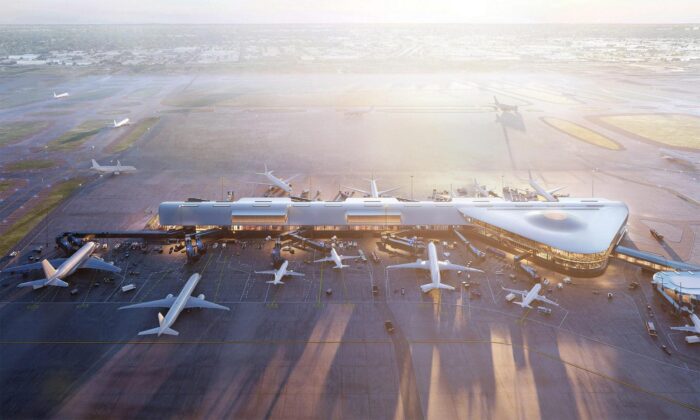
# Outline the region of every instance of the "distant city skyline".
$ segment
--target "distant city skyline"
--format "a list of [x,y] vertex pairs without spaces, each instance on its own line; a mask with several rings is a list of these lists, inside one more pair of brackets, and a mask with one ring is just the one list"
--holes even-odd
[[469,23],[477,24],[498,23],[627,23],[631,24],[658,23],[700,23],[700,0],[556,0],[491,0],[487,2],[479,0],[438,0],[431,2],[419,0],[345,0],[339,1],[317,0],[300,0],[293,2],[282,0],[170,0],[128,0],[96,2],[91,0],[62,1],[58,0],[26,0],[4,4],[0,24],[129,24],[152,23],[172,24],[303,23]]

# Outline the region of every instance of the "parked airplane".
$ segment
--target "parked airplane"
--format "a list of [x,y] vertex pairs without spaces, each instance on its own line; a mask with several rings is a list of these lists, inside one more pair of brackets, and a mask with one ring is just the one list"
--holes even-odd
[[475,177],[474,179],[474,183],[473,184],[474,190],[478,198],[479,197],[489,197],[489,190],[486,189],[485,186],[480,185],[477,181]]
[[281,281],[283,277],[288,276],[296,276],[301,277],[305,276],[304,274],[295,272],[292,270],[287,270],[288,265],[289,261],[285,260],[282,264],[278,270],[273,270],[255,271],[256,274],[267,274],[274,275],[274,280],[269,281],[265,282],[276,285],[285,284]]
[[104,166],[97,164],[96,160],[92,159],[92,165],[91,169],[101,173],[111,173],[115,175],[119,175],[121,173],[126,173],[135,172],[136,168],[132,166],[122,166],[119,160],[117,160],[117,165],[113,166],[114,165],[108,165]]
[[700,334],[700,317],[693,313],[690,313],[690,318],[693,324],[694,325],[687,325],[679,327],[670,327],[672,330],[689,332],[696,334]]
[[286,179],[281,179],[273,175],[273,171],[268,169],[265,163],[265,171],[262,173],[255,173],[258,175],[263,175],[267,178],[269,182],[265,183],[253,182],[248,182],[251,183],[265,185],[278,188],[286,192],[287,193],[291,194],[292,190],[292,186],[290,183],[290,181],[298,176],[298,174]]
[[118,128],[130,124],[130,119],[128,118],[124,118],[126,119],[121,120],[118,122],[115,120],[113,120],[113,128]]
[[554,305],[559,307],[558,303],[538,294],[542,287],[540,283],[536,283],[529,291],[525,290],[517,290],[505,288],[502,287],[503,290],[520,295],[522,300],[519,302],[512,302],[519,305],[524,308],[532,308],[531,303],[536,300],[545,303]]
[[339,255],[334,247],[331,248],[331,256],[314,261],[314,263],[327,262],[332,262],[335,264],[333,268],[336,269],[341,269],[350,266],[341,263],[345,260],[352,259],[356,259],[363,258],[360,256],[345,256]]
[[414,263],[401,264],[388,266],[387,269],[408,268],[429,270],[432,282],[419,286],[424,293],[434,289],[456,290],[453,286],[441,283],[441,270],[462,271],[466,271],[483,273],[482,270],[450,263],[449,261],[440,261],[437,256],[436,248],[434,242],[428,243],[428,261],[419,259]]
[[[98,246],[93,242],[86,242],[81,248],[68,258],[61,258],[50,260],[45,259],[39,263],[28,264],[9,268],[5,272],[16,273],[25,272],[39,269],[43,269],[46,278],[38,280],[20,283],[17,287],[33,287],[33,289],[37,289],[47,286],[67,287],[68,283],[63,280],[72,274],[78,269],[92,269],[113,272],[120,272],[121,269],[100,259],[90,256]],[[53,267],[58,264],[58,268]]]
[[59,94],[57,94],[54,92],[53,91],[53,96],[55,99],[66,98],[64,97],[69,97],[69,93],[68,92],[64,92]]
[[228,307],[216,304],[205,300],[204,294],[201,294],[197,297],[192,296],[193,291],[201,278],[200,274],[194,273],[188,280],[177,297],[170,294],[163,299],[146,302],[120,307],[119,310],[125,309],[142,308],[169,308],[165,316],[158,312],[159,327],[139,332],[138,335],[149,335],[156,334],[159,336],[163,334],[172,335],[178,335],[179,333],[171,328],[180,314],[184,309],[199,308],[211,309],[230,310]]
[[541,196],[547,201],[554,202],[560,201],[554,195],[555,193],[566,187],[560,187],[549,190],[545,190],[540,184],[535,181],[532,177],[531,171],[528,171],[529,177],[529,183],[532,188]]
[[695,166],[700,166],[700,156],[694,156],[684,152],[680,152],[667,149],[658,149],[664,159],[668,160],[682,163],[686,165]]
[[345,188],[364,194],[372,198],[379,198],[386,194],[397,190],[402,187],[397,187],[382,191],[378,190],[377,180],[372,177],[371,179],[366,179],[366,181],[370,182],[370,191],[368,191],[351,187],[343,186]]
[[496,97],[494,96],[495,107],[496,109],[501,111],[502,112],[518,112],[518,106],[516,105],[511,105],[500,103]]

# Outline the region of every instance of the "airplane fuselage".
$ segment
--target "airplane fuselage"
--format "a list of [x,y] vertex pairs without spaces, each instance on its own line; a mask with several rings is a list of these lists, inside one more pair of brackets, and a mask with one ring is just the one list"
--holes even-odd
[[58,267],[53,277],[54,278],[62,279],[71,275],[88,259],[96,248],[96,243],[89,241]]
[[285,260],[280,267],[276,272],[274,281],[275,283],[279,283],[287,273],[287,269],[289,262],[288,260]]
[[434,243],[431,241],[428,245],[428,254],[429,262],[428,260],[430,271],[431,279],[433,284],[439,284],[441,281],[441,277],[439,265],[439,260],[438,260],[436,247]]
[[535,299],[539,293],[541,289],[541,284],[537,283],[533,287],[525,296],[523,299],[522,304],[525,306],[530,306],[530,305]]
[[280,189],[290,194],[292,190],[290,185],[275,176],[270,172],[267,172],[265,175],[271,184]]
[[164,331],[172,326],[186,305],[188,300],[201,278],[201,274],[195,273],[190,277],[170,308],[166,314],[163,321],[159,327],[159,336]]
[[696,333],[700,334],[700,317],[699,317],[694,313],[690,315],[691,320]]
[[342,261],[342,260],[337,252],[335,248],[331,248],[331,257],[337,268],[341,268],[343,266]]

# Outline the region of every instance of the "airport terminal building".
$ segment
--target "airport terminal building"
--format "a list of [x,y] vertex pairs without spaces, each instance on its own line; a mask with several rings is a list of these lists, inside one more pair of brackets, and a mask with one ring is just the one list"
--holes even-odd
[[455,198],[447,202],[425,201],[416,202],[399,200],[395,198],[352,198],[336,202],[323,201],[301,202],[286,198],[243,198],[234,202],[203,201],[199,202],[163,202],[159,208],[160,225],[166,227],[194,227],[198,229],[225,227],[235,231],[253,230],[264,231],[280,231],[308,228],[318,231],[377,231],[410,229],[435,230],[463,229],[467,234],[473,234],[493,245],[560,272],[581,276],[596,276],[605,270],[611,252],[624,235],[628,216],[628,209],[625,203],[594,198],[588,199],[563,198],[557,202],[513,202],[495,198]]

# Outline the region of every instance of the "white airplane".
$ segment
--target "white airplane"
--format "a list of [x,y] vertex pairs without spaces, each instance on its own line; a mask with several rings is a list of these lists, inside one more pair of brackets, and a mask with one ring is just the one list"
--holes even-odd
[[293,276],[304,277],[305,275],[301,273],[294,272],[293,270],[287,270],[288,265],[289,261],[285,260],[282,264],[278,270],[273,270],[255,271],[256,274],[267,274],[274,275],[274,280],[269,281],[265,282],[276,285],[285,284],[281,280],[286,276]]
[[115,120],[113,120],[113,128],[118,128],[130,124],[130,119],[128,118],[124,118],[126,119],[121,120],[118,122]]
[[115,175],[119,175],[121,173],[126,173],[135,172],[136,168],[132,166],[122,166],[119,160],[117,160],[117,165],[113,166],[114,165],[109,165],[103,166],[97,163],[96,160],[92,159],[92,165],[91,169],[101,173],[111,173]]
[[552,202],[559,202],[558,198],[554,196],[554,193],[566,187],[560,187],[549,190],[545,190],[540,184],[535,181],[532,177],[531,171],[528,171],[529,177],[529,183],[532,188],[541,196],[547,201]]
[[363,257],[359,256],[347,256],[339,255],[334,247],[332,247],[330,256],[328,257],[313,261],[315,263],[328,262],[332,262],[336,265],[333,266],[334,269],[341,269],[350,266],[342,264],[343,260],[355,259],[359,259]]
[[670,327],[672,330],[689,332],[696,334],[700,334],[700,317],[693,313],[690,313],[690,318],[693,324],[694,325],[687,325],[679,327]]
[[59,94],[57,94],[54,92],[53,91],[53,96],[55,99],[66,98],[64,97],[69,97],[69,93],[68,92],[64,92]]
[[265,163],[265,171],[262,173],[255,173],[258,175],[264,175],[268,179],[269,183],[249,182],[256,184],[266,185],[278,188],[286,192],[287,193],[291,194],[292,190],[292,186],[290,183],[290,181],[298,176],[298,174],[286,179],[281,179],[273,175],[273,171],[268,169]]
[[489,196],[489,192],[485,187],[481,185],[477,182],[476,178],[474,178],[474,182],[473,185],[474,189],[478,196],[479,197],[487,197]]
[[431,241],[428,245],[428,261],[419,259],[414,263],[402,264],[387,266],[387,269],[407,268],[430,270],[431,279],[431,283],[426,284],[419,286],[424,293],[434,289],[456,290],[453,286],[441,283],[441,270],[462,271],[466,271],[483,273],[482,270],[450,263],[449,261],[440,261],[437,256],[436,246]]
[[163,334],[172,335],[179,335],[179,333],[171,328],[174,323],[180,314],[184,309],[199,308],[211,309],[230,310],[228,307],[216,304],[205,300],[205,296],[201,294],[197,297],[192,296],[193,291],[201,278],[200,274],[194,273],[188,280],[177,297],[170,294],[163,299],[140,303],[117,308],[120,310],[124,309],[143,308],[170,308],[164,317],[160,312],[158,313],[159,327],[139,332],[138,335],[149,335],[156,334],[159,336]]
[[379,198],[386,194],[397,190],[402,187],[397,187],[382,191],[378,190],[377,180],[372,177],[371,179],[366,179],[370,184],[370,191],[355,188],[346,186],[343,187],[366,195],[372,198]]
[[700,166],[700,156],[695,156],[691,154],[684,152],[680,152],[672,150],[666,149],[658,149],[664,159],[679,162],[687,165],[694,166]]
[[512,302],[519,305],[524,308],[532,308],[531,303],[536,300],[545,303],[554,305],[559,307],[558,303],[538,294],[542,287],[540,283],[536,283],[529,291],[525,290],[517,290],[505,288],[502,287],[503,290],[520,295],[522,300],[519,302]]
[[[12,273],[17,273],[35,270],[39,269],[43,269],[46,278],[38,280],[20,283],[17,287],[30,287],[37,289],[47,286],[67,287],[68,283],[63,280],[72,274],[78,269],[92,269],[113,272],[120,272],[121,269],[111,264],[90,256],[98,246],[93,242],[86,242],[81,248],[68,258],[64,258],[54,259],[50,261],[45,259],[39,263],[29,264],[10,268],[4,271]],[[58,268],[53,267],[58,264]]]
[[518,106],[516,105],[511,105],[500,103],[496,97],[494,95],[494,99],[495,107],[496,109],[501,111],[502,112],[518,112]]

